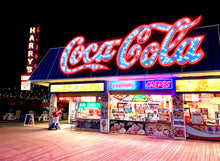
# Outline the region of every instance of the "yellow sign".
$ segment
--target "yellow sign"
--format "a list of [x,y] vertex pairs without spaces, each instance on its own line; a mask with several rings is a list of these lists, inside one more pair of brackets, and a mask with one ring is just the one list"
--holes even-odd
[[82,84],[61,84],[51,85],[50,88],[50,92],[86,92],[95,91],[99,92],[104,91],[104,83],[86,83]]
[[220,91],[220,78],[216,79],[199,79],[183,80],[176,80],[176,92],[201,92],[199,91],[204,92],[215,92]]

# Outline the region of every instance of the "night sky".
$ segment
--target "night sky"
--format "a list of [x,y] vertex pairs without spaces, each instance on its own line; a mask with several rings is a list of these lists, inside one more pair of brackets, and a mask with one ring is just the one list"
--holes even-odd
[[[29,27],[36,25],[40,25],[39,50],[39,56],[43,57],[49,48],[65,46],[70,40],[77,36],[84,36],[86,42],[94,42],[114,39],[115,38],[124,38],[127,34],[140,25],[156,22],[160,22],[173,23],[180,18],[189,17],[194,20],[198,16],[202,15],[202,22],[197,26],[203,26],[216,24],[220,24],[219,12],[217,9],[218,4],[214,5],[213,3],[210,8],[207,4],[192,6],[188,4],[182,5],[179,4],[175,6],[170,3],[171,7],[165,7],[168,5],[160,4],[148,4],[134,1],[134,4],[119,5],[117,4],[105,4],[101,5],[95,4],[88,4],[84,7],[85,4],[67,4],[63,5],[59,4],[51,4],[47,6],[36,6],[30,10],[27,8],[23,11],[23,15],[19,16],[22,20],[24,26],[16,24],[16,33],[19,33],[15,40],[7,39],[10,42],[16,43],[13,45],[8,45],[8,49],[7,53],[1,53],[1,74],[0,87],[4,87],[20,85],[20,75],[26,72],[29,30]],[[23,44],[22,37],[24,37],[24,42]],[[11,64],[13,69],[9,68]],[[6,62],[10,62],[6,66]],[[24,31],[21,31],[23,27]]]

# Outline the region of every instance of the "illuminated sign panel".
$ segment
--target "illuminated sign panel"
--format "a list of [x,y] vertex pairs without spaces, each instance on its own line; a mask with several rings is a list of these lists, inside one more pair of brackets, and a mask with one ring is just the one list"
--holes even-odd
[[[60,69],[63,73],[68,75],[73,74],[88,69],[94,72],[98,70],[111,70],[105,63],[106,63],[112,60],[116,60],[117,67],[122,70],[126,70],[138,63],[144,68],[150,68],[154,66],[158,61],[161,66],[172,66],[173,64],[182,65],[190,64],[192,65],[197,63],[201,61],[205,54],[203,50],[200,47],[200,45],[203,41],[205,35],[201,35],[192,37],[186,37],[187,33],[200,22],[201,16],[192,21],[190,18],[184,18],[177,20],[174,24],[160,23],[162,22],[145,25],[142,25],[136,28],[128,34],[128,36],[123,39],[118,39],[106,41],[99,45],[96,43],[91,43],[87,46],[84,45],[85,39],[81,36],[77,37],[70,41],[63,51],[61,55],[59,63]],[[164,40],[160,43],[155,41],[150,43],[148,41],[150,38],[153,30],[165,33]]]
[[105,87],[105,83],[83,83],[81,84],[52,84],[50,87],[50,91],[51,93],[68,92],[103,92],[105,90],[104,85]]
[[219,92],[220,90],[220,78],[216,78],[218,79],[198,79],[182,80],[176,80],[176,92]]
[[145,90],[169,90],[173,89],[173,80],[171,79],[162,79],[164,80],[160,79],[162,80],[147,80],[145,83]]
[[31,83],[31,82],[27,80],[30,78],[30,75],[21,75],[21,90],[31,90],[31,86],[32,88]]
[[26,82],[21,82],[21,90],[31,90],[31,82],[29,81],[24,81]]
[[21,75],[21,81],[28,81],[28,80],[30,77],[30,75]]
[[115,90],[135,90],[142,89],[142,82],[140,81],[111,81],[110,84],[110,90],[114,91]]
[[40,28],[38,27],[30,27],[29,37],[28,52],[27,59],[27,63],[26,72],[30,75],[37,66],[38,52],[38,46],[39,36]]
[[78,102],[78,107],[80,108],[84,108],[82,109],[87,108],[99,108],[100,109],[102,104],[99,102],[80,102],[79,104]]
[[133,101],[147,101],[147,96],[145,95],[134,95],[133,97]]

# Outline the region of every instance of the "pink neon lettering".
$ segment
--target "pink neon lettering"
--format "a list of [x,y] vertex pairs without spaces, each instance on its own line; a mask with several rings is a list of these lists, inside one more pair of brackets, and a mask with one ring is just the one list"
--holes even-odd
[[146,88],[169,88],[171,84],[171,81],[150,81],[146,82],[146,86],[145,84]]
[[[84,37],[77,37],[72,40],[64,49],[60,59],[60,68],[63,73],[68,74],[73,74],[78,72],[82,70],[89,69],[93,71],[100,70],[111,70],[103,63],[111,61],[113,57],[116,57],[116,63],[119,68],[124,70],[132,67],[139,59],[139,62],[143,68],[149,68],[155,65],[156,61],[162,66],[170,66],[175,63],[179,65],[192,64],[196,64],[203,58],[205,54],[202,49],[199,48],[204,38],[204,35],[193,37],[185,38],[187,33],[191,29],[200,22],[201,16],[196,19],[192,21],[188,18],[183,18],[175,22],[173,25],[164,23],[155,23],[147,25],[143,25],[138,27],[131,32],[125,39],[119,39],[107,41],[103,42],[100,46],[96,43],[92,43],[85,47],[84,42]],[[166,34],[161,44],[157,42],[152,42],[146,45],[145,45],[151,36],[152,30],[155,30],[166,33]],[[167,85],[159,81],[154,84],[154,86],[162,87]],[[114,48],[119,46],[118,51]],[[149,86],[153,86],[150,83]],[[173,51],[173,53],[169,52]]]

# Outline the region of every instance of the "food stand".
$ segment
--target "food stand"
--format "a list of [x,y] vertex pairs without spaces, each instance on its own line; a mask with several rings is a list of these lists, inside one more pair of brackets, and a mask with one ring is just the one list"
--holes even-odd
[[57,108],[57,98],[62,97],[69,97],[69,105],[68,122],[76,127],[77,130],[98,131],[107,133],[109,132],[164,137],[173,137],[177,139],[193,138],[219,140],[220,136],[219,131],[219,122],[220,112],[217,104],[211,104],[211,100],[220,95],[220,70],[219,25],[199,28],[195,28],[203,18],[200,16],[192,20],[186,17],[178,20],[171,24],[158,22],[139,26],[123,37],[107,41],[87,43],[83,36],[79,36],[72,39],[65,47],[51,48],[39,64],[32,74],[29,80],[33,83],[50,87],[51,96],[49,118],[49,124],[51,123],[52,113]]

